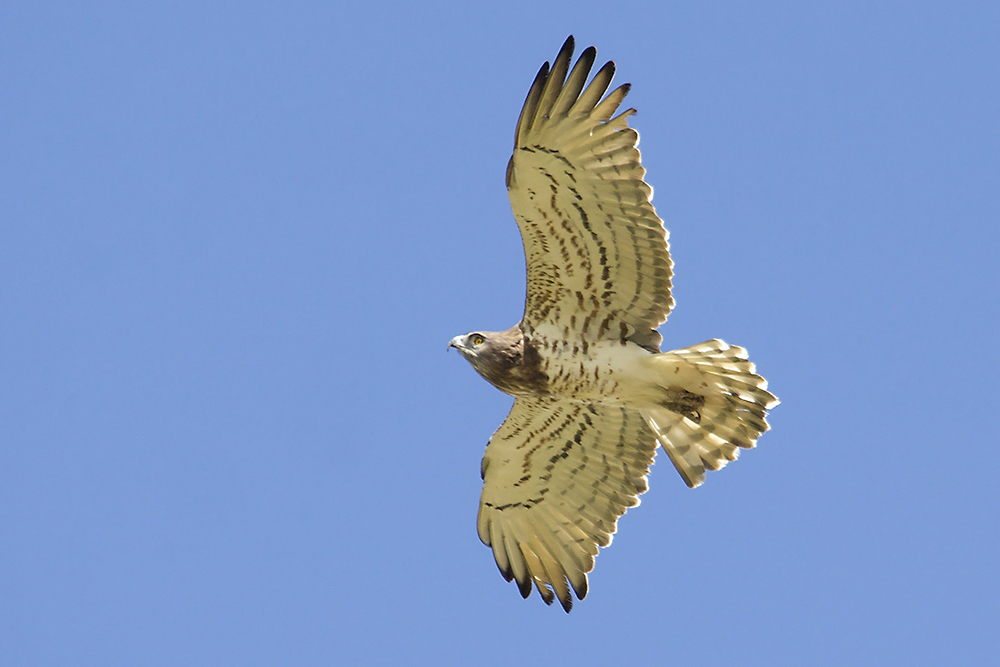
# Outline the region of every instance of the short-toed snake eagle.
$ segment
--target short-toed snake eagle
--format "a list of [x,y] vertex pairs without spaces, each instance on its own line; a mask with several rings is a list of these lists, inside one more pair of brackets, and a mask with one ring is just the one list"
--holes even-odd
[[740,448],[751,448],[768,426],[765,411],[778,403],[742,348],[715,340],[661,354],[658,329],[675,303],[671,295],[672,266],[664,226],[654,209],[637,147],[638,133],[627,125],[634,108],[614,114],[630,89],[627,83],[606,94],[616,67],[608,61],[585,86],[597,52],[588,47],[569,71],[574,41],[569,37],[550,68],[546,62],[535,77],[516,126],[514,148],[505,179],[527,258],[527,293],[523,320],[505,332],[473,332],[450,341],[487,381],[516,398],[508,417],[489,440],[480,470],[484,481],[478,518],[479,539],[492,548],[499,571],[527,597],[533,584],[548,605],[557,598],[567,612],[572,606],[571,588],[583,600],[598,549],[609,545],[619,517],[637,502],[659,444],[690,488],[703,483],[706,470],[717,470],[736,459]]

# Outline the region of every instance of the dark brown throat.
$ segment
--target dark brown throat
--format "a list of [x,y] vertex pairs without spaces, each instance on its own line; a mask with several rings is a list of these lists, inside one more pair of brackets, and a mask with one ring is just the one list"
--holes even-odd
[[515,396],[537,396],[547,394],[548,379],[543,369],[543,362],[536,347],[524,337],[519,325],[502,332],[489,332],[485,334],[486,341],[481,350],[467,358],[480,375],[503,392]]

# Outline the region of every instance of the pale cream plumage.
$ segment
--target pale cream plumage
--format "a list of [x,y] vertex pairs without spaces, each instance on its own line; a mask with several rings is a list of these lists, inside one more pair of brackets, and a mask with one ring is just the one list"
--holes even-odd
[[598,550],[610,543],[619,518],[647,488],[646,478],[657,444],[662,446],[686,483],[693,488],[703,482],[706,471],[721,468],[768,429],[765,411],[778,403],[741,348],[715,340],[661,355],[658,328],[670,313],[672,267],[665,229],[650,202],[651,194],[636,146],[639,135],[626,124],[633,109],[614,115],[629,89],[627,84],[607,93],[615,68],[609,61],[585,87],[597,51],[588,47],[570,72],[573,41],[569,37],[549,71],[547,62],[536,76],[517,124],[514,153],[507,167],[507,183],[513,211],[524,241],[527,270],[526,306],[522,321],[506,332],[472,332],[451,342],[487,381],[517,398],[506,420],[490,439],[482,464],[483,486],[478,521],[479,536],[492,550],[501,573],[527,597],[533,584],[547,604],[557,599],[568,612],[574,596],[583,599]]
[[638,502],[637,496],[647,489],[645,478],[657,443],[637,411],[596,403],[584,404],[550,398],[518,398],[506,421],[493,436],[482,466],[485,483],[479,511],[478,529],[481,541],[492,546],[498,566],[507,580],[516,579],[525,597],[534,581],[546,602],[552,603],[551,585],[561,601],[571,600],[564,581],[568,580],[581,600],[587,592],[587,573],[592,569],[599,546],[609,546],[618,516]]

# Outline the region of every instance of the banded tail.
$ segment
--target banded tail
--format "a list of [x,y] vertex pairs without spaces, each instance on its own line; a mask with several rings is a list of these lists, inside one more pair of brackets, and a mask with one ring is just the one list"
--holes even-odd
[[646,361],[657,373],[657,383],[668,391],[664,407],[642,409],[642,415],[687,485],[692,488],[699,486],[705,479],[705,470],[718,470],[738,457],[739,449],[753,448],[761,434],[768,430],[766,411],[779,403],[778,399],[767,390],[767,381],[757,373],[744,348],[728,345],[723,340],[714,339],[687,348],[650,356]]

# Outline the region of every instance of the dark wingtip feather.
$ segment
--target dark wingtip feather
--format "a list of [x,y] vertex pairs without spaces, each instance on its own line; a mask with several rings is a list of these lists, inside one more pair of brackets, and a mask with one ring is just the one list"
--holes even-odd
[[562,46],[557,57],[562,56],[564,52],[568,52],[567,59],[570,57],[575,47],[575,40],[573,35],[569,35]]
[[574,41],[571,35],[565,42],[554,60],[550,69],[534,113],[534,119],[529,127],[533,126],[535,122],[548,118],[558,97],[562,91],[572,58],[574,47]]
[[515,137],[514,144],[516,149],[519,145],[521,134],[529,129],[534,119],[535,113],[544,85],[549,73],[549,63],[546,61],[539,69],[530,87],[516,125],[515,130]]
[[497,563],[498,568],[503,578],[508,582],[513,581],[514,577],[513,573],[510,567],[506,568],[502,567],[499,562],[495,560]]
[[524,581],[518,580],[517,584],[519,592],[523,599],[527,599],[531,593],[532,587],[532,582],[530,578],[526,578]]

